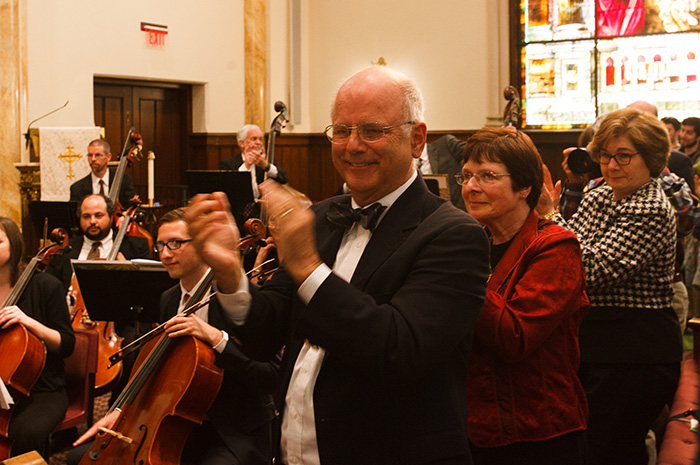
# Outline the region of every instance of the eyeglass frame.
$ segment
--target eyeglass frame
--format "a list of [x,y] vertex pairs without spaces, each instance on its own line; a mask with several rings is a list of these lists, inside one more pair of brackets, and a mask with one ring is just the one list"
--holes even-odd
[[[171,251],[177,250],[181,248],[182,244],[187,243],[192,241],[192,239],[180,240],[182,239],[172,239],[166,242],[159,241],[154,244],[154,250],[159,254],[163,252],[166,247]],[[174,247],[170,243],[178,244]]]
[[[381,123],[375,122],[364,122],[357,126],[349,126],[342,123],[333,124],[327,125],[323,132],[331,143],[336,145],[346,143],[349,139],[352,133],[352,130],[356,130],[359,138],[366,143],[373,143],[377,142],[387,135],[387,131],[408,124],[417,124],[413,121],[407,121],[399,124],[388,126],[381,126]],[[365,139],[361,127],[367,125],[376,125],[382,129],[382,134],[375,140]],[[348,129],[349,133],[347,138],[340,141],[334,141],[328,132],[337,126],[343,126]]]
[[[604,165],[608,165],[613,158],[619,166],[626,166],[630,164],[631,160],[634,155],[640,155],[639,152],[626,153],[628,152],[619,152],[615,154],[612,154],[602,149],[597,152],[598,158],[598,163]],[[626,162],[623,163],[616,158],[621,155],[628,157]],[[602,160],[604,156],[609,159],[605,162]]]
[[[463,186],[467,184],[472,178],[476,179],[477,184],[482,185],[488,185],[493,183],[498,180],[498,178],[504,177],[511,176],[511,173],[499,174],[487,171],[482,174],[471,174],[466,176],[461,173],[454,174],[454,176],[458,184]],[[494,180],[489,180],[484,183],[483,180],[484,175],[494,176]]]

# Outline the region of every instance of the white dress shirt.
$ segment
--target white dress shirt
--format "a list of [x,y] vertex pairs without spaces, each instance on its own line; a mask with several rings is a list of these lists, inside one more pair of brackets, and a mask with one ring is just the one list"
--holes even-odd
[[[257,199],[260,197],[256,175],[255,165],[254,164],[247,168],[246,167],[245,163],[242,163],[238,169],[239,172],[246,172],[246,171],[251,173],[251,184],[254,198]],[[277,167],[273,164],[269,163],[269,169],[267,172],[267,177],[275,177],[278,173]],[[244,156],[241,154],[242,158]]]

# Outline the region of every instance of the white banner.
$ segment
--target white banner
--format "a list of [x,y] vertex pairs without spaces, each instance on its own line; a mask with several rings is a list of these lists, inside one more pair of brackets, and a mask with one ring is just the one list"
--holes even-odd
[[87,146],[92,140],[100,138],[100,127],[41,127],[37,129],[39,133],[39,143],[38,154],[40,162],[41,188],[41,201],[68,201],[70,197],[70,185],[91,173],[87,157]]

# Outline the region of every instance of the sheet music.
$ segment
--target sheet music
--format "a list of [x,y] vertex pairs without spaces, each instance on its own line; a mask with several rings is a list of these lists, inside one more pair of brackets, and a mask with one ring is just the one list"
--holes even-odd
[[11,405],[14,404],[14,401],[1,378],[0,380],[0,409],[9,410]]

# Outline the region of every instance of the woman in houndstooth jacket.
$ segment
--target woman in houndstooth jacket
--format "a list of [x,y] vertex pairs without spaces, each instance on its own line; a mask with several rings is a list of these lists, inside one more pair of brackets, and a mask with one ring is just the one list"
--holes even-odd
[[671,307],[676,239],[676,222],[673,208],[655,179],[665,168],[670,152],[668,132],[655,116],[630,108],[611,112],[603,121],[588,148],[594,160],[599,162],[606,184],[589,192],[572,218],[567,222],[558,214],[554,219],[574,232],[580,240],[586,279],[586,291],[591,302],[591,308],[580,328],[581,366],[578,372],[589,403],[588,438],[592,464],[647,464],[645,436],[664,406],[671,401],[679,378],[682,344],[678,321]]

